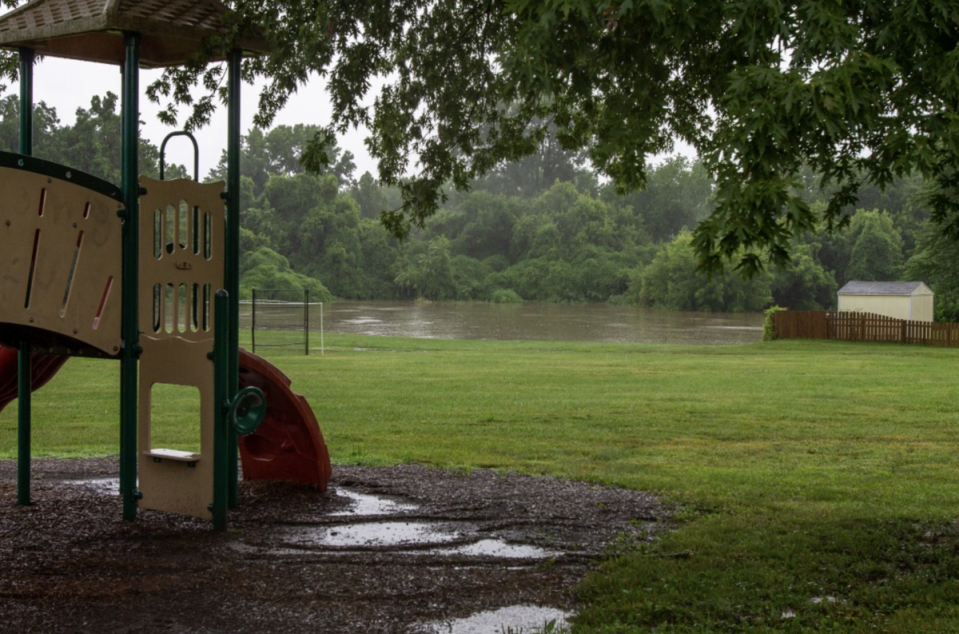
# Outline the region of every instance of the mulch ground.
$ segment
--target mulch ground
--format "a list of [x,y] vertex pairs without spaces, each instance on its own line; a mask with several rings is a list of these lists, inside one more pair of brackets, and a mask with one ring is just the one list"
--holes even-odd
[[[536,605],[576,611],[574,587],[599,560],[606,545],[624,532],[640,535],[662,529],[668,511],[650,494],[543,477],[533,477],[482,470],[459,472],[407,465],[386,468],[336,467],[330,488],[324,495],[300,486],[270,482],[240,482],[240,508],[230,512],[230,529],[218,534],[204,521],[149,511],[140,512],[137,522],[122,522],[119,498],[80,481],[117,476],[117,459],[73,460],[34,460],[33,506],[16,507],[16,464],[0,461],[0,632],[239,632],[410,633],[434,631],[429,625],[511,605]],[[434,525],[458,536],[442,544],[369,544],[345,547],[325,544],[310,537],[345,529],[350,523],[373,524],[387,521]],[[352,516],[337,514],[350,509],[351,500],[337,490],[377,495],[404,505],[390,516]],[[492,539],[550,551],[545,559],[449,551],[453,548]]]

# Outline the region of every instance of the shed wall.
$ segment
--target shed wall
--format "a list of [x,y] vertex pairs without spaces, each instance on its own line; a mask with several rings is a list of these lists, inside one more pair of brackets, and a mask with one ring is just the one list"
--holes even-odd
[[907,296],[878,296],[856,295],[838,295],[838,309],[841,311],[868,312],[895,318],[908,320],[932,322],[934,317],[933,303],[934,299],[933,295]]
[[934,295],[917,295],[912,297],[912,319],[917,321],[934,322]]

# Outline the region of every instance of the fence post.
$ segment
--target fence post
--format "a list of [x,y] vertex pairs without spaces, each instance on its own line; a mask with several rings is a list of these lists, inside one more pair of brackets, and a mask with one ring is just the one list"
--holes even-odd
[[309,314],[310,310],[309,293],[309,289],[304,289],[304,314],[305,336],[305,355],[309,356],[309,345],[310,323]]

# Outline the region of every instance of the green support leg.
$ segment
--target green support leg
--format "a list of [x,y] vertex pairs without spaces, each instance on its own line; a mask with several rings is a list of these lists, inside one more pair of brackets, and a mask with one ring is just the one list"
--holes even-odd
[[[31,476],[32,384],[32,362],[30,344],[21,341],[19,348],[18,361],[18,449],[17,480],[17,505],[31,505]],[[20,48],[19,54],[20,90],[19,150],[22,155],[32,155],[33,102],[33,66],[35,55],[33,50],[28,48]]]
[[221,289],[215,293],[214,306],[215,323],[214,328],[214,477],[214,494],[211,508],[215,530],[225,530],[230,496],[230,471],[235,472],[231,464],[229,447],[232,436],[226,413],[226,404],[229,398],[229,320],[224,318],[228,314],[229,296],[225,290]]
[[[228,59],[228,85],[227,214],[226,265],[226,290],[229,296],[229,371],[228,398],[232,398],[239,388],[239,284],[240,166],[240,96],[242,51],[235,49],[230,52]],[[230,467],[229,506],[235,509],[238,505],[238,437],[230,427],[228,444]]]
[[124,33],[125,59],[123,67],[122,126],[122,156],[121,175],[125,212],[122,263],[123,276],[122,303],[122,329],[124,345],[121,357],[120,490],[123,501],[123,519],[129,521],[136,519],[138,494],[137,485],[138,366],[139,344],[137,301],[138,295],[139,185],[138,181],[139,69],[139,34]]

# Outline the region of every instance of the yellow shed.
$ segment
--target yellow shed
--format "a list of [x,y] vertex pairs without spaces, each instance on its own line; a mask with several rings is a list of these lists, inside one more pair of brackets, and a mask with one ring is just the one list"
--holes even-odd
[[934,321],[934,293],[924,282],[874,282],[850,281],[838,291],[838,310],[843,311],[872,313],[907,320],[930,322]]

